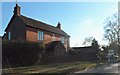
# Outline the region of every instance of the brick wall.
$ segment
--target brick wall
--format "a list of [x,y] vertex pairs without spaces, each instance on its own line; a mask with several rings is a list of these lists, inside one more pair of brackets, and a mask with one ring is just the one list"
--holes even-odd
[[[31,27],[27,27],[26,36],[26,40],[31,41],[38,42],[38,30],[40,29],[36,29]],[[44,34],[44,39],[43,43],[46,44],[47,44],[53,41],[53,34],[54,36],[54,41],[61,41],[61,35],[55,34],[50,32],[44,31],[43,30]],[[64,45],[67,50],[69,46],[69,39],[70,38],[66,37],[66,40]],[[42,31],[42,30],[41,29],[41,31]]]
[[26,40],[29,41],[37,42],[38,40],[38,35],[37,37],[38,33],[37,35],[37,30],[32,28],[33,27],[27,27],[26,34]]
[[25,40],[26,35],[25,32],[25,27],[26,29],[25,24],[21,21],[22,20],[17,17],[12,17],[12,18],[9,24],[8,23],[8,27],[6,31],[6,36],[5,36],[7,40],[8,38],[8,32],[12,33],[11,34],[11,40]]

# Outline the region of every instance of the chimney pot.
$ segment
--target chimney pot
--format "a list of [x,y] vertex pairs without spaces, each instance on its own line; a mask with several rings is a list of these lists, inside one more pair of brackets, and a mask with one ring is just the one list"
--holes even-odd
[[15,15],[21,16],[20,15],[20,8],[17,3],[15,7],[14,6],[14,11],[13,11]]
[[61,23],[59,22],[58,21],[57,28],[61,29]]

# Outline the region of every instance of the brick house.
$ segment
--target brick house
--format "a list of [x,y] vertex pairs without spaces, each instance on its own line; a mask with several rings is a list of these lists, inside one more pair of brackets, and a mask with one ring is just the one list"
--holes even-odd
[[45,44],[47,44],[53,41],[61,41],[66,49],[66,51],[69,47],[69,40],[70,36],[65,32],[61,29],[61,24],[58,22],[57,26],[55,27],[45,23],[35,20],[31,18],[29,18],[25,16],[21,15],[20,8],[17,3],[15,7],[14,6],[14,11],[13,11],[14,13],[9,23],[8,24],[8,25],[5,30],[6,33],[4,34],[3,39],[10,40],[23,40],[37,42],[41,42]]

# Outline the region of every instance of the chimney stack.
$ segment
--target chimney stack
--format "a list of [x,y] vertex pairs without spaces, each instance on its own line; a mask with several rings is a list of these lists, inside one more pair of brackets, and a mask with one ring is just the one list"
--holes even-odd
[[13,10],[14,14],[15,15],[21,16],[20,15],[20,8],[17,3],[15,7],[14,8],[14,12]]
[[61,23],[59,22],[58,21],[57,28],[61,29]]

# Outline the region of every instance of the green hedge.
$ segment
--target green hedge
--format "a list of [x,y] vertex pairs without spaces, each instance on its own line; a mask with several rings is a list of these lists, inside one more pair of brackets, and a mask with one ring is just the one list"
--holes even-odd
[[2,44],[2,53],[3,67],[5,67],[12,66],[10,67],[17,66],[27,66],[34,65],[39,59],[40,61],[40,56],[38,55],[42,54],[42,53],[44,49],[44,45],[41,43],[32,42],[24,41],[3,41]]

